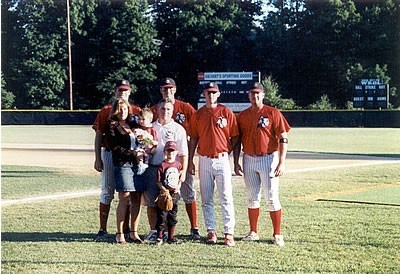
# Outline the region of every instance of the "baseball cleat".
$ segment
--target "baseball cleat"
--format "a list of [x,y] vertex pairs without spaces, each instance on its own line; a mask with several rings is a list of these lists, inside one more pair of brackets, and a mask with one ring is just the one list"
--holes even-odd
[[283,235],[274,235],[273,240],[273,244],[274,244],[281,247],[285,245],[284,244]]
[[216,244],[217,240],[217,236],[215,232],[209,232],[207,236],[206,243],[207,244]]
[[144,242],[147,243],[155,243],[158,237],[157,232],[156,230],[151,230],[144,239]]
[[169,244],[182,244],[183,242],[183,241],[175,237],[171,238],[173,239],[168,239],[167,242]]
[[102,242],[107,240],[107,234],[108,234],[106,230],[100,229],[94,240],[94,241],[98,242]]
[[164,242],[162,238],[157,238],[155,244],[158,246],[162,245]]
[[201,236],[198,229],[196,228],[192,228],[190,234],[191,232],[191,238],[194,240],[200,240],[201,238]]
[[258,241],[259,239],[259,237],[257,233],[253,231],[250,231],[243,239],[242,237],[242,241]]
[[224,243],[225,246],[231,247],[235,246],[236,243],[235,242],[234,238],[232,234],[225,234]]

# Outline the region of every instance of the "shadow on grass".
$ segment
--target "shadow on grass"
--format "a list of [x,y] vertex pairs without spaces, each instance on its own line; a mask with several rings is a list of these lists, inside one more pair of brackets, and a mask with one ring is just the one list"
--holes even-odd
[[400,159],[400,154],[364,154],[348,153],[350,154],[345,153],[323,152],[318,152],[296,151],[288,151],[287,157],[290,159],[323,159],[327,160],[331,159],[335,160],[356,159],[374,159],[379,160],[377,159],[381,158]]
[[371,202],[365,201],[346,200],[341,199],[318,199],[315,201],[324,202],[334,202],[343,203],[360,204],[371,205],[388,206],[394,206],[399,207],[400,205],[400,204],[392,203]]
[[[74,233],[54,232],[1,232],[2,242],[6,241],[13,242],[77,242],[75,241],[82,242],[93,242],[95,234]],[[105,241],[113,242],[113,235],[109,235],[110,239],[107,238]]]

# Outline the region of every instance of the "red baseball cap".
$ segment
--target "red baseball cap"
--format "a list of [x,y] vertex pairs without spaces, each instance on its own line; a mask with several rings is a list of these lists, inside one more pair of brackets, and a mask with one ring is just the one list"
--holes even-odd
[[165,78],[161,81],[160,86],[161,87],[169,88],[173,87],[176,87],[175,81],[171,78]]
[[203,92],[219,92],[219,88],[216,82],[210,82],[206,84],[203,87]]
[[263,92],[264,92],[264,88],[262,84],[258,82],[254,82],[252,85],[252,86],[250,90],[250,92],[258,93]]
[[178,149],[176,142],[172,141],[169,141],[165,144],[164,151],[170,150],[177,151]]
[[131,90],[131,88],[130,84],[127,80],[121,79],[116,82],[115,88],[121,90]]

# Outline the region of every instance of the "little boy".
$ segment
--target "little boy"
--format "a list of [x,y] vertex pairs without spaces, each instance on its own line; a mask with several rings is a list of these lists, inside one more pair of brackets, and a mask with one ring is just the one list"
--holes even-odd
[[174,236],[175,232],[175,228],[177,223],[178,203],[180,196],[179,192],[181,184],[180,177],[180,173],[182,169],[182,166],[180,162],[176,161],[178,150],[177,144],[173,141],[168,141],[165,145],[164,150],[165,160],[160,165],[158,172],[158,181],[157,183],[160,189],[164,191],[169,191],[173,199],[173,210],[167,211],[157,208],[157,221],[156,225],[158,236],[156,243],[158,245],[163,245],[163,240],[164,232],[167,227],[168,237],[167,242],[170,244],[179,244],[183,242]]
[[145,171],[147,169],[149,160],[152,154],[154,154],[157,144],[157,134],[154,128],[152,127],[153,113],[149,108],[143,108],[140,113],[138,121],[139,129],[134,129],[134,133],[136,137],[137,141],[137,146],[136,150],[143,152],[143,157],[139,158],[138,169],[135,175],[142,175]]

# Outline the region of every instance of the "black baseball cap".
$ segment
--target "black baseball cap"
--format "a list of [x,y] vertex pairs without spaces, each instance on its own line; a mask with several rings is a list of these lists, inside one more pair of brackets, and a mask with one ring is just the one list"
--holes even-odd
[[219,88],[216,82],[210,82],[206,84],[203,87],[203,91],[206,92],[219,92]]
[[264,88],[262,84],[258,82],[254,82],[251,87],[250,90],[250,92],[261,93],[259,92],[264,92]]
[[160,87],[176,87],[176,85],[175,81],[171,78],[166,78],[162,79],[162,80],[160,84]]
[[131,88],[130,84],[127,80],[121,79],[116,82],[115,88],[121,90],[130,90]]

